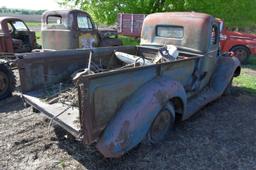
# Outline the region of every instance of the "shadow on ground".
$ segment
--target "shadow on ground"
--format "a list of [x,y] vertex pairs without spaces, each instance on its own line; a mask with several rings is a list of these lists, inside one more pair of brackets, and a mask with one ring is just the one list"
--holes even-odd
[[[24,107],[23,103],[21,99],[18,95],[13,95],[13,96],[3,100],[0,100],[0,113],[16,111],[23,109]],[[15,105],[15,107],[11,107],[14,105]]]

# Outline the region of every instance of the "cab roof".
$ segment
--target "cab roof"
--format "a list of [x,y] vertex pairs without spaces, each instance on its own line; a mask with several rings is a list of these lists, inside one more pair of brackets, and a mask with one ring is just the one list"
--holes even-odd
[[83,13],[89,16],[90,15],[86,12],[81,10],[73,9],[71,10],[54,10],[46,11],[42,14],[42,18],[46,18],[47,16],[51,15],[55,16],[54,15],[65,17],[69,15],[69,14],[76,13]]
[[7,21],[23,21],[20,19],[15,17],[3,16],[4,17],[0,17],[0,22]]
[[[144,20],[142,28],[141,41],[141,45],[151,45],[149,44],[159,45],[172,44],[183,48],[192,49],[198,52],[202,53],[206,53],[209,49],[211,47],[210,43],[210,39],[213,25],[216,21],[214,17],[210,15],[202,13],[192,12],[166,12],[162,13],[156,13],[148,15]],[[183,32],[183,37],[178,38],[172,37],[163,37],[156,35],[156,31],[158,27],[163,27],[161,26],[168,27],[173,27],[177,26],[182,28]]]

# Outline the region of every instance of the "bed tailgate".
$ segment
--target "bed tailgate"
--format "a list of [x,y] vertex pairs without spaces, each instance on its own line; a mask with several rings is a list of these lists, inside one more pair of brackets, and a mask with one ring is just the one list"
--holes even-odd
[[79,109],[75,107],[72,107],[68,105],[60,103],[49,104],[45,102],[31,93],[26,93],[28,94],[22,94],[22,97],[25,101],[27,103],[45,115],[53,122],[57,124],[77,138],[81,138],[81,128],[79,116]]

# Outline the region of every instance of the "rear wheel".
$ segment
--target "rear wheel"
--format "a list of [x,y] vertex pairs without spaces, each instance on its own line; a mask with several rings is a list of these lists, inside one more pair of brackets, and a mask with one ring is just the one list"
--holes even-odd
[[146,136],[145,142],[143,143],[149,143],[153,144],[161,142],[164,138],[165,139],[172,129],[173,129],[175,121],[175,112],[174,107],[172,103],[168,103],[158,114],[156,118],[154,120]]
[[0,64],[0,100],[4,99],[10,96],[11,96],[12,92],[14,91],[15,85],[15,78],[13,73],[9,65],[4,63]]
[[230,51],[233,51],[236,58],[237,57],[239,59],[242,64],[244,64],[248,61],[250,54],[249,50],[245,47],[243,46],[235,46],[237,47],[233,47]]

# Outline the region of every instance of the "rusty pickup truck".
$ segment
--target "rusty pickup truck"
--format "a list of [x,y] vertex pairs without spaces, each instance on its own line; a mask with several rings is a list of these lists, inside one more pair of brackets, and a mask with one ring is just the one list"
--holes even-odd
[[85,144],[95,144],[100,153],[107,157],[120,157],[143,141],[151,143],[157,143],[165,138],[173,127],[176,120],[185,120],[208,103],[222,96],[232,83],[232,79],[240,74],[240,64],[238,59],[221,55],[219,51],[219,25],[213,16],[200,13],[172,12],[174,13],[157,13],[149,15],[144,20],[140,46],[105,47],[99,48],[70,50],[46,52],[28,54],[18,61],[19,72],[21,81],[22,97],[26,103],[47,116],[50,120],[63,128]]
[[58,50],[65,49],[88,48],[92,46],[97,47],[118,46],[122,46],[122,40],[118,39],[117,30],[113,29],[100,29],[96,26],[91,17],[87,12],[79,10],[55,10],[53,11],[47,11],[43,13],[42,18],[42,28],[41,32],[42,40],[42,48],[45,49]]

